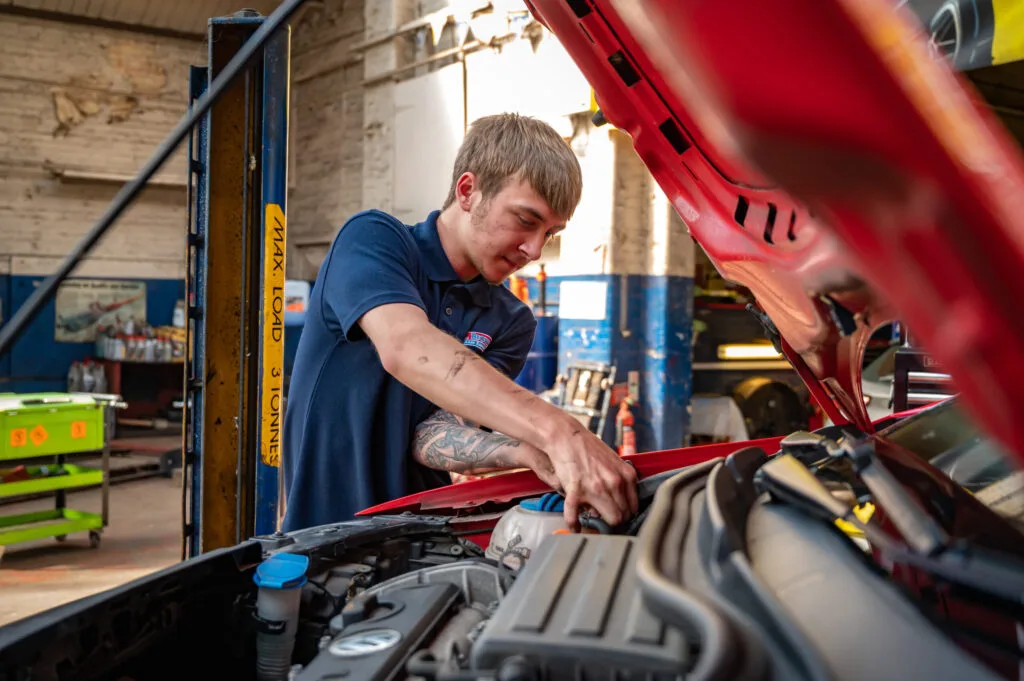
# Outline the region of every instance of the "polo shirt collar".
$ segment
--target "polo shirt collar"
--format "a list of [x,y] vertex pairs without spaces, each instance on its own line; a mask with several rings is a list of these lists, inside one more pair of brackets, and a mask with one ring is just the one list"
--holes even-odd
[[[453,282],[462,283],[449,260],[442,246],[437,229],[437,221],[440,211],[436,210],[428,215],[427,219],[412,228],[413,235],[417,241],[422,257],[421,261],[428,278],[438,283]],[[482,307],[491,307],[491,286],[481,275],[474,279],[463,284],[469,292],[475,304]]]

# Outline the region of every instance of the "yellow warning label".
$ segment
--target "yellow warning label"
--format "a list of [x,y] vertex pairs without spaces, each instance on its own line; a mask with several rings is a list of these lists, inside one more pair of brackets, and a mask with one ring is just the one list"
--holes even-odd
[[33,444],[38,447],[42,445],[48,438],[48,432],[42,425],[38,425],[30,432],[29,436]]
[[[991,49],[993,65],[997,65],[1024,59],[1024,12],[1024,6],[1017,0],[992,0],[991,7],[994,17],[993,36]],[[962,45],[961,50],[972,46]]]
[[10,446],[15,448],[19,447],[23,447],[27,444],[28,438],[28,433],[26,428],[18,428],[10,431]]
[[84,439],[87,435],[87,422],[83,421],[76,421],[71,423],[71,439]]
[[284,348],[285,274],[286,216],[278,204],[267,204],[265,219],[266,228],[264,248],[264,280],[262,356],[261,459],[268,466],[279,467],[281,446]]

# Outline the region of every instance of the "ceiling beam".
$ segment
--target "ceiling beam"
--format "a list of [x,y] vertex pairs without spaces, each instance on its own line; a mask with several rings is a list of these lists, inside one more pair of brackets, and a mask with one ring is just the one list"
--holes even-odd
[[189,32],[154,26],[107,20],[89,17],[78,14],[28,8],[3,3],[0,7],[0,16],[6,15],[61,22],[117,30],[195,41],[206,39],[206,32]]

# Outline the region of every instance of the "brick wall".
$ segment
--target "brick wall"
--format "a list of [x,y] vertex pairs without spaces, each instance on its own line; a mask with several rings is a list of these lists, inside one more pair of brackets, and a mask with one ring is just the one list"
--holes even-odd
[[293,30],[292,53],[292,110],[290,152],[292,158],[289,203],[289,240],[292,245],[288,260],[289,277],[312,279],[330,241],[346,218],[363,207],[363,71],[362,56],[350,48],[364,37],[364,0],[326,0],[322,5],[312,5]]
[[[373,81],[363,89],[363,168],[362,199],[364,206],[392,210],[394,195],[394,124],[395,116],[394,83],[389,79],[379,82],[373,80],[407,62],[411,57],[408,42],[402,39],[384,41],[364,50],[364,80]],[[413,0],[374,0],[365,4],[365,27],[367,40],[374,39],[386,34],[414,18],[417,13],[417,3]]]
[[[54,21],[5,15],[0,18],[0,170],[0,267],[16,274],[49,273],[98,218],[127,179],[134,175],[186,110],[188,65],[205,62],[204,42],[157,36]],[[86,267],[91,275],[124,276],[183,277],[185,221],[184,150],[174,156],[157,177],[159,185],[146,191],[94,251]]]

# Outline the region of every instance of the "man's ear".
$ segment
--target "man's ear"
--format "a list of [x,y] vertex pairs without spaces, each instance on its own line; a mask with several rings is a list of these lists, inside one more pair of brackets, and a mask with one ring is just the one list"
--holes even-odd
[[460,176],[456,183],[455,199],[461,209],[467,212],[471,212],[472,208],[472,197],[477,188],[476,176],[471,172],[466,171]]

